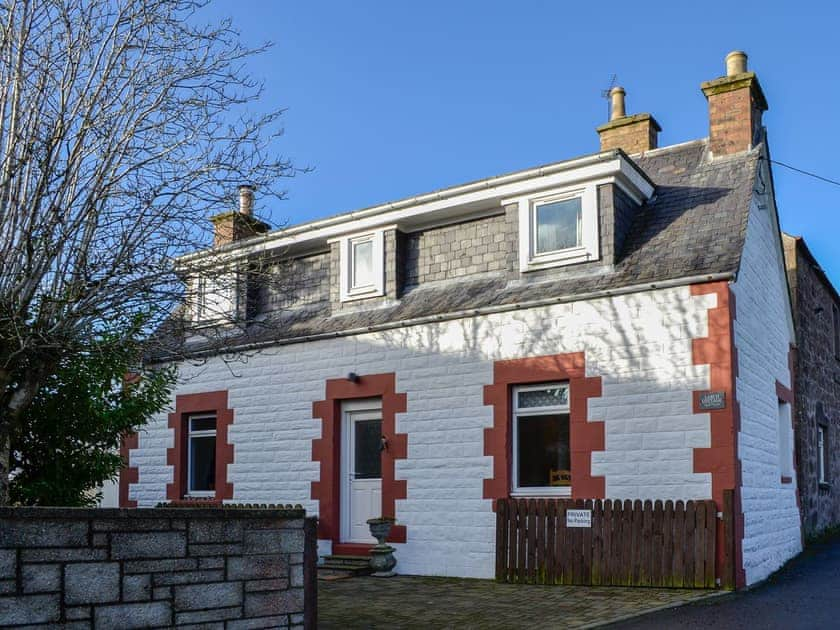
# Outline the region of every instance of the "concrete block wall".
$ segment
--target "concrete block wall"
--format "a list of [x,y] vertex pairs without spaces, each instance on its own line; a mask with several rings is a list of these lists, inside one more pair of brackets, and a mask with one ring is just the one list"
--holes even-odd
[[[709,366],[693,364],[692,339],[707,336],[708,309],[716,304],[716,295],[693,296],[686,286],[436,323],[368,334],[275,347],[250,357],[247,363],[236,366],[236,377],[222,360],[214,359],[199,367],[184,363],[178,394],[227,390],[234,419],[228,437],[234,448],[234,463],[229,466],[227,479],[234,484],[234,502],[298,502],[315,515],[319,504],[310,499],[311,483],[319,479],[319,464],[312,461],[312,440],[321,437],[320,421],[312,418],[312,402],[324,399],[326,380],[355,372],[361,375],[395,372],[397,391],[407,394],[407,411],[397,415],[397,431],[408,435],[408,457],[396,462],[396,478],[407,480],[407,498],[396,502],[396,518],[407,527],[407,543],[396,545],[400,573],[492,577],[494,568],[495,518],[490,500],[483,498],[483,479],[492,477],[493,458],[484,455],[484,430],[492,425],[492,408],[483,404],[483,387],[492,383],[495,360],[584,351],[587,376],[602,376],[602,397],[589,399],[589,420],[604,421],[607,451],[592,454],[592,473],[605,476],[607,498],[710,499],[710,474],[693,472],[693,448],[710,446],[709,416],[692,413],[692,391],[709,387]],[[163,414],[140,432],[138,448],[130,452],[130,464],[139,468],[139,483],[130,485],[129,496],[144,507],[163,500],[173,469],[166,464],[166,452],[174,437]]]
[[495,272],[512,272],[516,263],[518,242],[516,216],[508,213],[445,226],[433,228],[405,235],[405,285],[414,286],[430,282],[457,279],[470,275]]
[[0,513],[0,627],[54,627],[96,629],[162,628],[198,624],[205,628],[314,628],[317,603],[314,578],[315,519],[306,519],[304,510],[171,508],[134,510],[51,508],[1,508]]
[[[743,563],[748,585],[764,579],[801,550],[800,514],[797,504],[796,474],[787,484],[782,481],[779,460],[779,421],[777,381],[787,388],[793,388],[789,366],[790,348],[794,340],[787,311],[787,292],[781,248],[778,244],[779,234],[772,206],[761,208],[754,202],[750,212],[745,245],[738,278],[731,288],[736,298],[735,341],[738,359],[737,396],[741,412],[738,448],[742,476],[741,499],[744,516]],[[788,430],[788,443],[794,445],[792,425]]]
[[257,312],[262,313],[304,305],[330,302],[330,256],[329,251],[289,260],[280,260],[265,269],[259,271],[256,280],[261,285],[257,293]]

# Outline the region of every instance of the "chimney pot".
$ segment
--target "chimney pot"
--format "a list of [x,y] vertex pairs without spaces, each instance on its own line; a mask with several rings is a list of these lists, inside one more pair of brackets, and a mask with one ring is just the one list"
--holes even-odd
[[726,76],[730,77],[747,72],[747,54],[742,51],[732,51],[725,57],[726,71]]
[[610,121],[625,117],[626,116],[625,103],[625,95],[626,93],[623,87],[616,86],[612,88],[610,92],[611,104],[611,108]]
[[246,216],[251,216],[253,213],[254,187],[248,184],[239,185],[239,213]]

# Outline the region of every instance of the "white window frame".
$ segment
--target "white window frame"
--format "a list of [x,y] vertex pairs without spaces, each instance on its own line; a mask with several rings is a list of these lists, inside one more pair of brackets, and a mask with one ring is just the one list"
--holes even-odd
[[[599,181],[573,187],[568,187],[503,201],[503,203],[516,202],[518,206],[519,240],[520,271],[525,272],[554,267],[598,260],[600,256],[599,237],[599,215],[597,199],[597,188]],[[575,198],[581,198],[581,244],[575,247],[538,254],[536,250],[537,239],[536,228],[537,208],[542,205]]]
[[194,283],[196,299],[194,317],[194,321],[199,322],[201,321],[207,308],[207,300],[206,289],[207,285],[206,278],[200,275],[195,277]]
[[237,271],[231,271],[214,277],[199,275],[195,276],[194,283],[196,297],[195,304],[194,320],[197,325],[212,324],[224,321],[237,313],[239,306],[238,286],[239,282]]
[[792,411],[790,403],[782,400],[778,400],[778,437],[779,459],[779,468],[781,477],[793,478],[792,416]]
[[[367,232],[345,236],[339,239],[340,247],[340,298],[342,302],[375,297],[384,295],[384,230],[380,229]],[[373,280],[371,284],[360,286],[353,286],[354,245],[369,240],[372,244],[372,268]]]
[[828,449],[826,430],[827,428],[823,425],[817,425],[817,438],[818,460],[818,482],[821,484],[828,484],[826,453]]
[[[217,441],[217,428],[210,430],[203,430],[193,431],[192,426],[193,420],[212,419],[217,422],[217,414],[203,414],[191,414],[187,416],[187,496],[192,497],[215,497],[215,490],[208,491],[192,490],[193,478],[193,471],[192,467],[193,459],[193,455],[192,438],[212,437]],[[218,443],[214,442],[214,448]]]
[[[554,388],[565,388],[569,390],[569,382],[552,382],[517,386],[512,388],[511,415],[512,450],[511,493],[512,497],[545,496],[553,496],[564,497],[571,496],[571,486],[519,487],[519,481],[518,424],[520,417],[529,417],[547,415],[565,414],[570,416],[570,402],[565,405],[559,405],[547,407],[531,407],[520,409],[518,405],[518,396],[519,392],[542,390]],[[567,401],[570,401],[571,392],[568,390]]]

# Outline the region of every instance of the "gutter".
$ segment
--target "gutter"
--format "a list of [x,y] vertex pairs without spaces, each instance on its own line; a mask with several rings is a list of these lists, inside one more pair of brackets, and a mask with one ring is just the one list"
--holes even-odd
[[608,289],[509,304],[468,309],[392,322],[388,322],[327,333],[318,333],[288,338],[247,343],[228,347],[202,350],[180,357],[170,354],[154,360],[155,364],[201,357],[209,357],[222,353],[251,351],[268,347],[289,345],[306,342],[344,337],[433,323],[540,307],[641,292],[719,281],[734,281],[737,275],[735,271],[719,273],[690,276],[658,282],[629,285],[613,289]]

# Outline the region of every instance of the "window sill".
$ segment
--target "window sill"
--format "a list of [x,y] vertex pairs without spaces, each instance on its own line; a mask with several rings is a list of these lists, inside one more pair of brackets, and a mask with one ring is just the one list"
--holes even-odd
[[216,317],[197,319],[192,321],[192,326],[195,328],[206,328],[221,325],[225,323],[229,323],[234,321],[233,317],[233,313],[226,315],[220,315]]
[[191,492],[184,495],[183,499],[189,500],[190,499],[202,499],[215,498],[215,491],[209,491],[207,492]]
[[564,254],[560,254],[549,257],[539,257],[530,259],[526,264],[521,267],[520,271],[524,273],[584,263],[589,262],[597,261],[598,257],[591,252],[583,249],[570,250]]
[[384,296],[384,292],[375,287],[371,289],[363,290],[358,290],[351,292],[349,292],[342,296],[340,300],[342,303],[355,301]]
[[561,489],[553,488],[539,488],[531,490],[516,490],[510,492],[510,498],[571,498],[571,488],[565,488]]

